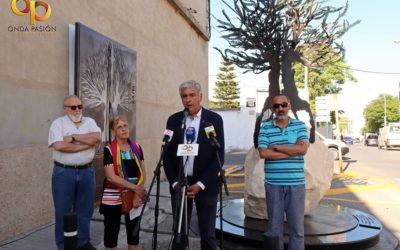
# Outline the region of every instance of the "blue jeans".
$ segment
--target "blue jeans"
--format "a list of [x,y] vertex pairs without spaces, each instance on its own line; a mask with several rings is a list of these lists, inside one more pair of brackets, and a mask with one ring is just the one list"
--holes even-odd
[[282,186],[272,185],[265,183],[266,197],[267,209],[269,221],[268,222],[268,232],[273,234],[279,236],[280,250],[284,250],[284,243],[283,239],[284,229],[284,213],[286,213],[289,231],[289,250],[304,250],[304,220],[305,198],[305,185]]
[[85,245],[86,243],[90,241],[90,221],[92,217],[94,208],[93,208],[96,183],[95,178],[94,167],[92,164],[89,168],[76,170],[77,169],[69,169],[55,166],[53,170],[52,181],[52,191],[55,210],[55,237],[58,250],[64,250],[64,227],[63,218],[64,214],[71,212],[74,203],[75,205],[77,216],[78,240],[78,247]]

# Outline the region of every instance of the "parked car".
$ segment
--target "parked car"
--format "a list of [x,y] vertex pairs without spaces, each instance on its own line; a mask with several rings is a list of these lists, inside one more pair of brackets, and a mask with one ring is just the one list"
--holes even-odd
[[343,137],[343,142],[346,144],[353,144],[353,139],[351,137],[347,136]]
[[378,138],[378,148],[382,148],[387,149],[394,147],[400,147],[400,123],[389,123],[388,125],[380,129],[380,132]]
[[[336,161],[339,157],[339,151],[338,142],[336,139],[332,139],[326,138],[321,134],[319,132],[315,131],[316,135],[317,136],[319,137],[328,148],[328,149],[332,154],[333,157]],[[349,148],[344,142],[340,141],[339,143],[342,155],[343,156],[349,153]]]
[[365,141],[364,142],[366,146],[378,146],[378,135],[376,134],[369,134],[365,137]]

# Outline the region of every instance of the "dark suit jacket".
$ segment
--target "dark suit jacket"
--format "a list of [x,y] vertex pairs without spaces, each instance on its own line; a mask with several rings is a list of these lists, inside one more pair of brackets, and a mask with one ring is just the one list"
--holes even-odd
[[[202,110],[200,124],[198,134],[197,142],[199,145],[198,155],[195,157],[193,171],[193,175],[190,180],[194,183],[200,181],[205,185],[205,189],[200,192],[207,193],[218,194],[221,182],[218,176],[219,170],[218,161],[216,155],[215,150],[211,145],[211,141],[207,137],[204,129],[210,123],[214,126],[216,133],[216,138],[221,146],[218,152],[222,167],[224,162],[224,140],[223,121],[220,115],[204,108]],[[181,128],[184,116],[183,111],[181,111],[170,116],[167,122],[167,128],[174,132],[172,139],[166,147],[163,159],[164,169],[170,183],[171,193],[172,191],[172,184],[178,181],[179,170],[181,158],[177,156],[177,149],[178,145],[183,143],[183,137],[185,134]],[[183,174],[183,169],[181,171]]]

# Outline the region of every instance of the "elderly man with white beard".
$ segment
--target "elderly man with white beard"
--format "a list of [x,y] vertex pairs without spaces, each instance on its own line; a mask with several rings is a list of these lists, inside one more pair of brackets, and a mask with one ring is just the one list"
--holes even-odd
[[65,116],[60,117],[53,121],[49,130],[48,146],[53,148],[53,157],[54,165],[52,179],[52,191],[55,210],[55,237],[58,250],[64,250],[64,227],[63,218],[65,214],[70,212],[75,205],[77,214],[78,236],[77,245],[79,249],[95,249],[90,242],[90,222],[93,212],[93,207],[95,192],[95,174],[94,167],[92,163],[95,153],[95,145],[101,141],[101,130],[92,118],[82,116],[82,102],[77,96],[71,95],[64,98],[64,110]]

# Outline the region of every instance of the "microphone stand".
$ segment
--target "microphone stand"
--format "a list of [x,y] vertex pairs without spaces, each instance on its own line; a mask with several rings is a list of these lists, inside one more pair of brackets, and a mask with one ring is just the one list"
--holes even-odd
[[[181,244],[186,244],[188,235],[187,211],[187,200],[186,195],[187,181],[185,173],[182,171],[184,166],[183,161],[183,155],[180,160],[178,174],[178,181],[177,188],[175,188],[175,198],[174,215],[174,221],[173,223],[175,242],[178,246]],[[186,126],[187,113],[184,113],[184,117],[182,121],[181,132],[182,142],[184,142]],[[181,232],[182,228],[182,223],[184,227],[184,231],[183,236]],[[180,202],[180,206],[178,211],[179,200]],[[184,236],[184,242],[181,241]]]
[[157,181],[156,198],[154,211],[155,223],[154,221],[153,235],[152,250],[156,250],[157,244],[158,219],[159,213],[159,207],[160,185],[160,178],[162,163],[163,156],[165,151],[165,148],[169,142],[168,140],[164,142],[161,148],[160,157],[158,162],[156,168],[153,173],[154,173],[148,192],[139,217],[138,222],[135,226],[134,230],[133,231],[133,235],[136,235],[138,231],[145,208],[149,200],[150,194],[154,183],[156,179]]
[[222,186],[224,186],[224,189],[227,196],[229,196],[229,192],[227,186],[225,175],[225,171],[222,167],[222,166],[218,150],[220,149],[220,145],[216,139],[212,136],[210,136],[211,142],[212,147],[214,148],[217,159],[219,170],[221,183],[219,188],[220,192],[219,196],[220,200],[219,204],[220,206],[219,212],[220,232],[220,249],[223,249],[224,240],[223,235],[223,215],[222,196]]

